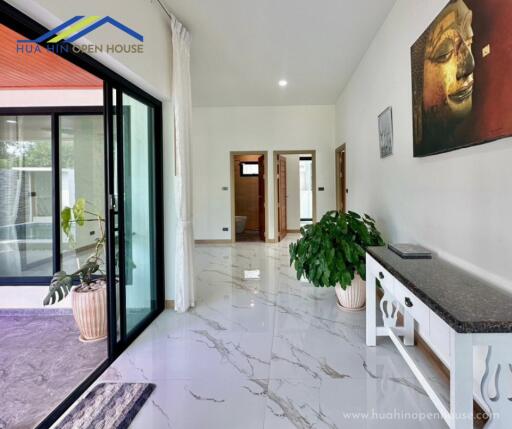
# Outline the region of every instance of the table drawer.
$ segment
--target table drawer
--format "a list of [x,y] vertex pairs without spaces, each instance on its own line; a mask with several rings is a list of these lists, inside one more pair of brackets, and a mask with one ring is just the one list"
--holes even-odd
[[394,293],[394,280],[393,276],[374,259],[367,254],[366,261],[366,271],[375,277],[380,282],[381,286],[391,293]]
[[401,304],[403,310],[409,313],[418,323],[422,328],[422,333],[428,335],[429,331],[429,308],[419,299],[396,279],[395,281],[394,292],[396,300]]

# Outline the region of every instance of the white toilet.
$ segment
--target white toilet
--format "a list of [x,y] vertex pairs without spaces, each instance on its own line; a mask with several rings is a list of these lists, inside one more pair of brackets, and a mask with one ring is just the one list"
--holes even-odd
[[247,220],[247,216],[235,216],[235,229],[236,233],[240,233],[244,232]]

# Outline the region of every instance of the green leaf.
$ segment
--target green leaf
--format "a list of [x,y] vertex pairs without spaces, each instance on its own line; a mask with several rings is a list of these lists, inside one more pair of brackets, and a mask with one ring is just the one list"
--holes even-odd
[[64,207],[61,212],[61,227],[64,233],[69,237],[70,232],[71,228],[71,208],[69,207]]
[[78,198],[75,203],[73,207],[73,213],[75,220],[78,225],[83,226],[85,222],[85,212],[86,200],[83,198]]
[[334,286],[337,282],[344,288],[350,285],[356,273],[365,278],[365,268],[366,250],[368,246],[382,245],[384,242],[372,218],[366,214],[362,216],[354,212],[343,213],[336,211],[329,211],[324,214],[318,223],[309,225],[301,229],[301,238],[289,246],[290,262],[297,272],[297,279],[304,275],[315,287]]
[[51,281],[48,293],[44,299],[43,302],[44,305],[49,305],[62,300],[67,296],[72,286],[73,280],[72,276],[63,271],[58,271],[60,272],[55,273]]
[[360,276],[363,280],[365,280],[366,266],[364,263],[359,263],[357,267],[357,271]]

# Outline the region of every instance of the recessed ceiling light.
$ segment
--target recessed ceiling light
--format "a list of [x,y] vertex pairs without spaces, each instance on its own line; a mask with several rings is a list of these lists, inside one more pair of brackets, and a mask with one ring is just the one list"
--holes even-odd
[[15,120],[6,120],[6,123],[12,124],[16,124],[18,122]]
[[281,87],[286,87],[288,83],[287,81],[283,79],[284,80],[279,80],[278,85]]

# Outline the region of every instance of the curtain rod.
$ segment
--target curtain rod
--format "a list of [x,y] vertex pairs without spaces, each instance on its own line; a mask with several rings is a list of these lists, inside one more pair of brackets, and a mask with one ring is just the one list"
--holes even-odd
[[170,13],[160,0],[156,0],[156,1],[159,5],[163,11],[171,20],[176,19],[172,13]]
[[156,0],[156,1],[160,7],[167,16],[171,21],[171,24],[173,20],[180,22],[183,28],[188,31],[187,27],[179,20],[177,19],[175,15],[168,11],[166,7],[164,5],[161,0]]

